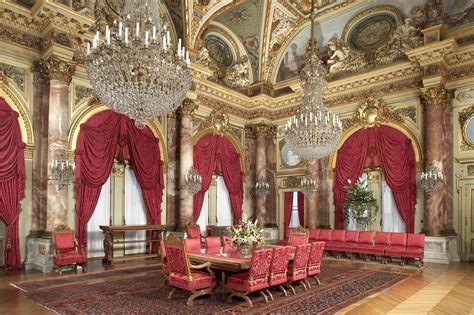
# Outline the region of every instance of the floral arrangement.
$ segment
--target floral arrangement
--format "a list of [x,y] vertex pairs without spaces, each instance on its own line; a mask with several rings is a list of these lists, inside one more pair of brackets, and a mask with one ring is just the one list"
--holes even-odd
[[247,219],[245,214],[240,224],[232,226],[227,228],[230,234],[230,238],[228,242],[232,247],[247,246],[253,246],[260,247],[265,245],[264,233],[264,229],[260,227],[257,219],[253,222]]
[[366,221],[367,225],[372,224],[375,220],[378,209],[377,201],[373,195],[373,191],[369,190],[365,180],[358,180],[353,186],[350,178],[348,181],[348,185],[345,187],[347,192],[347,197],[343,207],[344,211],[344,218],[347,223],[352,219],[355,219],[357,223],[361,223],[361,221]]

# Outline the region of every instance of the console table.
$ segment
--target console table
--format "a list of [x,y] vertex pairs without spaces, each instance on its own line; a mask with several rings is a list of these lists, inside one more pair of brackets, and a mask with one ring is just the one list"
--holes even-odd
[[[104,232],[104,248],[105,256],[103,259],[103,263],[111,263],[117,261],[122,261],[134,259],[139,259],[155,257],[159,257],[158,250],[162,232],[167,227],[164,225],[116,225],[110,226],[100,225],[99,228]],[[122,244],[126,244],[129,243],[147,243],[148,251],[146,254],[133,255],[120,257],[113,257],[113,253],[114,245]],[[147,231],[147,238],[143,240],[114,240],[114,236],[119,233],[123,233],[127,231]],[[156,253],[152,253],[152,247],[154,243],[156,246]]]

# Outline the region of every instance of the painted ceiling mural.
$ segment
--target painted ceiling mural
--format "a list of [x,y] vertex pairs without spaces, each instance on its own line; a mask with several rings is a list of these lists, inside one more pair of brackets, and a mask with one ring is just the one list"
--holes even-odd
[[221,14],[214,20],[221,23],[227,27],[237,36],[244,46],[248,55],[248,58],[251,64],[254,74],[258,74],[260,40],[260,37],[262,14],[262,0],[250,0],[235,6]]

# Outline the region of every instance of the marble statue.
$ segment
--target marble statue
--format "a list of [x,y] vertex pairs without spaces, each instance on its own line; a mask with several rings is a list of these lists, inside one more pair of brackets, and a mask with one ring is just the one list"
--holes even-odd
[[397,27],[393,35],[391,42],[392,43],[398,46],[402,49],[412,49],[420,45],[422,41],[419,31],[413,24],[413,20],[410,18],[405,18],[404,23]]

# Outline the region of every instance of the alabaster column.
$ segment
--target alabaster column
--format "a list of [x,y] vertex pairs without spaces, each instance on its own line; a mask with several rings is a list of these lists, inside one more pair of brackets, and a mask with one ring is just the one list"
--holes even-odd
[[[75,66],[59,59],[51,56],[50,58],[42,62],[50,80],[49,98],[48,119],[48,134],[47,163],[51,163],[53,159],[60,161],[66,161],[68,157],[67,150],[69,119],[69,87],[72,76],[75,70]],[[59,185],[56,181],[48,180],[47,187],[47,230],[51,231],[60,225],[67,225],[68,221],[67,213],[68,195],[68,187],[65,185]]]
[[317,195],[318,193],[317,216],[317,227],[321,228],[330,229],[330,215],[329,211],[330,197],[330,160],[328,156],[318,160],[318,188]]
[[[307,199],[306,227],[311,228],[317,228],[318,222],[318,205],[319,193],[316,189]],[[314,180],[319,181],[319,160],[312,160],[307,162],[307,167],[306,174],[310,179]]]
[[49,79],[40,65],[36,64],[34,68],[34,81],[33,116],[34,140],[35,144],[33,154],[32,198],[31,236],[40,236],[46,230],[47,224],[47,182],[48,162],[47,164],[48,130],[49,98]]
[[180,188],[180,197],[179,225],[184,226],[192,222],[193,220],[193,194],[186,188],[185,177],[193,166],[193,140],[192,136],[193,126],[193,113],[197,106],[195,103],[188,99],[186,99],[183,103],[180,109],[181,118],[180,135],[180,174],[179,178]]
[[179,179],[180,175],[179,170],[179,144],[180,140],[179,133],[180,135],[178,116],[175,112],[167,116],[167,144],[168,160],[167,183],[166,187],[167,199],[167,225],[171,226],[175,226],[179,224],[178,220],[179,214]]
[[[256,137],[256,166],[255,170],[256,174],[256,182],[263,182],[267,183],[266,172],[267,165],[266,146],[266,138],[267,126],[263,124],[255,125]],[[260,223],[264,224],[267,223],[266,202],[267,196],[259,196],[255,194],[256,200],[256,217]]]
[[[444,114],[447,103],[447,90],[442,87],[433,87],[429,88],[421,89],[421,94],[423,98],[425,110],[424,115],[424,121],[425,169],[431,166],[435,166],[446,176],[451,176],[446,171],[444,167],[443,158],[445,154],[444,149],[445,134],[444,129]],[[423,233],[430,236],[442,236],[445,234],[444,229],[444,217],[443,196],[445,193],[445,187],[437,192],[431,193],[425,192],[424,199],[423,228]]]

